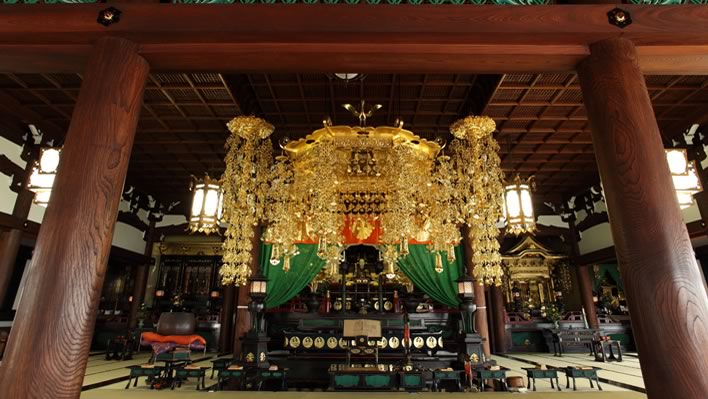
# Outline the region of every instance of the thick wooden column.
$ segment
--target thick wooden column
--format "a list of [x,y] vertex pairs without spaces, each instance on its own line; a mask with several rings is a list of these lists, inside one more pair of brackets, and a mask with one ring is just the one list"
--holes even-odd
[[[599,329],[599,321],[597,316],[597,312],[593,298],[592,286],[592,282],[589,265],[581,265],[576,263],[575,267],[580,291],[581,301],[589,327],[593,329]],[[579,241],[578,243],[579,236],[575,222],[575,215],[568,220],[569,230],[568,240],[571,247],[571,252],[574,260],[578,260],[580,256]]]
[[506,323],[504,303],[503,294],[501,288],[496,286],[490,287],[492,314],[493,326],[492,330],[494,335],[494,352],[500,354],[507,353],[506,327]]
[[147,62],[137,54],[138,45],[118,38],[104,38],[97,41],[88,61],[83,81],[66,138],[50,203],[46,211],[33,256],[25,292],[12,329],[0,374],[0,398],[24,399],[55,398],[78,398],[80,394],[98,306],[120,200],[142,102],[143,91],[149,68]]
[[150,263],[156,232],[155,227],[156,221],[151,219],[146,234],[146,245],[144,250],[144,254],[148,259],[148,264],[141,264],[136,266],[135,271],[135,276],[133,288],[133,299],[131,306],[129,317],[129,329],[133,329],[137,327],[138,319],[138,314],[145,297],[146,286],[150,267]]
[[[251,323],[250,314],[247,307],[250,300],[248,283],[238,287],[237,298],[237,305],[234,332],[233,345],[234,359],[240,358],[241,352],[241,343],[242,339],[246,334],[250,328]],[[252,240],[251,261],[251,270],[254,275],[259,270],[260,266],[262,226],[254,226],[254,235]]]
[[[489,328],[486,309],[487,308],[484,285],[475,283],[474,286],[474,302],[477,307],[474,318],[475,318],[475,328],[482,338],[483,346],[483,351],[486,358],[489,358],[491,354],[490,345]],[[467,274],[471,277],[473,276],[472,249],[469,237],[469,228],[465,225],[462,229],[462,241],[465,258],[465,263],[467,270]]]
[[236,287],[232,285],[223,286],[222,294],[223,299],[220,317],[220,325],[219,348],[220,352],[228,352],[232,350],[233,336],[234,310],[234,304],[236,295],[238,295]]
[[[19,229],[11,229],[0,236],[0,309],[4,307],[8,287],[11,280],[16,265],[16,261],[23,234],[23,230]],[[14,205],[12,215],[17,218],[24,220],[28,217],[34,197],[34,193],[28,190],[27,186],[33,167],[33,161],[31,156],[24,171],[23,185],[20,189]],[[10,297],[7,302],[13,302]]]
[[595,305],[593,300],[592,283],[590,272],[592,266],[576,265],[575,269],[576,269],[580,291],[582,305],[585,312],[585,316],[587,320],[589,328],[595,329],[599,329],[599,323]]
[[618,38],[596,43],[590,46],[591,55],[578,66],[578,74],[591,127],[597,163],[603,185],[616,252],[631,314],[633,331],[649,398],[701,399],[708,397],[708,379],[704,376],[708,367],[708,301],[686,227],[677,202],[660,135],[634,45],[628,39]]

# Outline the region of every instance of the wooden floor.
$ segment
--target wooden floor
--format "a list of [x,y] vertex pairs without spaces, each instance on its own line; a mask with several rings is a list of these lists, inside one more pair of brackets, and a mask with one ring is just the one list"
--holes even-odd
[[[577,392],[565,388],[565,375],[560,373],[562,393],[552,389],[547,381],[537,380],[537,392],[528,392],[522,396],[529,399],[562,399],[566,398],[589,399],[646,399],[637,355],[628,354],[622,363],[596,363],[587,354],[571,354],[558,358],[551,354],[537,353],[525,353],[494,357],[498,364],[510,369],[509,375],[526,375],[522,367],[531,367],[537,364],[544,364],[554,366],[594,366],[602,368],[599,375],[603,390],[591,389],[587,380],[577,379]],[[194,381],[187,381],[182,387],[175,390],[150,390],[141,378],[137,388],[125,389],[128,373],[127,366],[146,363],[149,355],[144,353],[135,356],[133,361],[106,361],[101,354],[93,354],[89,359],[84,384],[83,399],[144,398],[179,398],[202,397],[207,393],[196,391]],[[236,398],[292,398],[323,399],[334,397],[343,399],[354,398],[381,399],[388,398],[392,395],[404,397],[410,393],[388,392],[344,393],[297,391],[275,393],[271,392],[210,392],[209,396]],[[219,356],[215,354],[194,354],[198,365],[211,365],[211,361]],[[508,393],[490,393],[482,395],[500,399],[511,398],[519,398],[518,394]],[[422,392],[415,395],[420,399],[439,397],[439,393],[428,393]],[[206,386],[212,391],[217,380],[210,380],[207,374]],[[465,394],[449,393],[454,396]]]

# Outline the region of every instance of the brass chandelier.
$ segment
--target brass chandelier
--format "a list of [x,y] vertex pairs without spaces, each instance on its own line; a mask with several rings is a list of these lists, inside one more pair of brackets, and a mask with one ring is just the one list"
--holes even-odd
[[232,133],[227,143],[226,171],[223,177],[224,205],[224,220],[228,225],[224,247],[224,264],[220,272],[224,284],[242,285],[250,274],[253,227],[259,224],[266,226],[262,240],[272,244],[271,263],[289,271],[291,258],[298,254],[296,242],[318,242],[318,256],[326,261],[325,274],[335,278],[345,244],[344,229],[353,226],[365,237],[373,231],[380,231],[377,241],[386,247],[385,261],[388,274],[394,275],[394,264],[399,258],[408,255],[408,241],[425,242],[435,257],[435,271],[443,272],[442,256],[454,262],[454,246],[461,241],[460,228],[463,223],[469,226],[473,251],[474,275],[479,283],[500,284],[502,273],[496,223],[502,216],[504,176],[500,168],[499,147],[492,135],[496,124],[488,117],[470,116],[455,123],[451,128],[454,138],[449,144],[424,139],[403,128],[403,123],[397,122],[395,126],[365,127],[366,117],[363,101],[359,126],[333,126],[327,119],[322,128],[299,140],[281,143],[282,155],[273,158],[269,136],[273,130],[273,126],[256,117],[236,117],[227,125]]

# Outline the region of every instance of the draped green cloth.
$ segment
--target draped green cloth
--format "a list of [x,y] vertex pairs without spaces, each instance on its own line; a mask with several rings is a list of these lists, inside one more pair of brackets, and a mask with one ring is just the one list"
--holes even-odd
[[[460,303],[457,290],[457,280],[462,269],[463,251],[460,246],[455,246],[456,261],[451,264],[443,253],[442,258],[444,271],[438,274],[434,269],[434,255],[428,251],[427,244],[410,244],[409,249],[409,254],[398,261],[399,268],[410,280],[433,300],[451,307],[458,307]],[[268,287],[265,302],[266,309],[282,305],[297,295],[309,284],[325,265],[324,261],[317,256],[317,244],[298,244],[300,253],[290,260],[290,269],[287,273],[282,270],[282,262],[274,266],[270,264],[272,246],[268,244],[262,244],[260,264],[262,272],[268,279]]]
[[409,254],[398,261],[399,268],[412,282],[432,299],[442,304],[452,307],[458,307],[460,303],[457,287],[457,280],[460,275],[464,255],[461,246],[455,246],[456,261],[451,264],[447,259],[446,255],[442,253],[442,260],[444,269],[442,273],[437,273],[434,269],[435,255],[428,250],[427,245],[421,244],[411,245],[409,247]]
[[290,259],[290,271],[284,272],[282,268],[283,262],[282,257],[280,263],[276,265],[271,265],[270,260],[272,248],[271,244],[262,244],[260,264],[263,274],[268,278],[267,295],[265,299],[265,304],[266,308],[271,308],[276,307],[290,300],[309,284],[325,265],[325,261],[321,259],[317,256],[317,244],[298,244],[299,254]]

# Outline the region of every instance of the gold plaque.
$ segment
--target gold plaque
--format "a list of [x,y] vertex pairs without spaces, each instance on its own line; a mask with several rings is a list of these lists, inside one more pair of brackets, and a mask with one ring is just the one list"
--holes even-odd
[[284,339],[284,348],[288,348],[289,344],[289,340],[287,336]]
[[296,336],[294,336],[290,338],[290,346],[295,349],[299,347],[300,345],[300,338]]
[[426,345],[428,348],[433,349],[436,347],[437,343],[437,339],[433,336],[429,336],[426,340]]
[[253,353],[249,352],[246,356],[246,362],[247,362],[251,363],[255,361],[255,355]]
[[313,345],[313,340],[311,337],[307,336],[308,337],[304,337],[302,341],[303,347],[307,349],[311,348]]
[[389,337],[388,344],[392,349],[397,349],[399,346],[400,342],[398,338],[394,336],[390,338]]
[[338,344],[339,344],[340,349],[346,349],[348,345],[347,346],[347,342],[342,338],[339,338]]
[[336,338],[334,337],[329,337],[327,340],[327,347],[330,349],[335,349],[337,346],[338,342]]
[[339,311],[342,309],[342,302],[340,300],[336,300],[333,305],[334,310]]
[[316,337],[314,341],[314,345],[317,349],[321,349],[324,347],[325,343],[324,338],[319,336],[317,337]]
[[353,354],[360,354],[361,352],[361,350],[356,348],[353,348],[349,351]]
[[413,341],[413,344],[415,348],[420,349],[424,347],[425,343],[423,338],[419,336],[417,337],[415,337]]
[[479,360],[479,355],[478,357],[477,353],[473,353],[470,355],[470,359],[471,363],[477,363]]
[[265,362],[266,358],[266,354],[263,352],[262,351],[259,355],[259,361],[261,362]]
[[384,310],[389,311],[391,311],[393,308],[393,304],[392,302],[387,300],[387,301],[384,302]]
[[374,309],[378,311],[380,308],[380,306],[379,301],[375,301],[374,304]]
[[438,339],[438,344],[439,348],[443,348],[443,339],[444,338],[440,337]]

